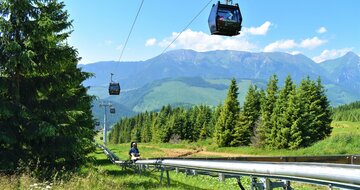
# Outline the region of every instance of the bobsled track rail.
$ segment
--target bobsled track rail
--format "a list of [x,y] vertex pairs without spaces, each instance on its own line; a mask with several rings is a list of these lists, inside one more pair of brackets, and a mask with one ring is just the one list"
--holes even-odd
[[221,182],[228,178],[236,178],[240,189],[245,189],[241,183],[240,178],[247,175],[250,179],[252,190],[268,190],[281,187],[288,190],[292,189],[291,184],[293,181],[320,185],[326,186],[330,189],[336,188],[345,189],[360,189],[360,155],[317,156],[281,157],[242,157],[220,158],[156,158],[137,160],[136,162],[128,161],[122,161],[112,152],[106,147],[102,145],[98,145],[105,153],[111,162],[124,168],[132,168],[137,173],[145,176],[148,169],[152,168],[160,172],[160,185],[164,175],[166,173],[167,185],[170,186],[170,178],[169,171],[174,170],[177,172],[183,171],[187,175],[208,175],[218,177]]

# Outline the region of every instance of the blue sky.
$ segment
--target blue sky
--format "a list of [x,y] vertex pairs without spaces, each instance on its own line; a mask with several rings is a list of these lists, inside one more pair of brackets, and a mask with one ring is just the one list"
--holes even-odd
[[[240,36],[233,37],[211,36],[208,27],[207,20],[212,4],[218,1],[213,0],[200,15],[169,49],[192,49],[199,52],[224,49],[255,52],[268,52],[277,51],[295,54],[301,53],[311,58],[317,62],[342,56],[348,51],[352,51],[360,55],[360,0],[274,0],[270,1],[260,0],[233,0],[239,4],[243,17],[243,29]],[[78,49],[83,64],[112,60],[119,61],[121,52],[133,21],[142,0],[125,1],[121,0],[64,0],[67,9],[73,22],[73,32],[68,43]],[[145,0],[143,6],[122,57],[120,61],[135,61],[146,60],[162,53],[172,40],[195,16],[210,0]]]

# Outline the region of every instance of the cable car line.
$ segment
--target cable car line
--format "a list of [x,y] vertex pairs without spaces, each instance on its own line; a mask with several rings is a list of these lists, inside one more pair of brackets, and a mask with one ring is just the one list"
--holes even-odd
[[[120,62],[123,55],[123,54],[128,42],[131,35],[136,22],[142,7],[144,2],[144,0],[142,0],[133,22],[128,35],[126,39],[125,43],[123,47],[119,58],[119,62]],[[112,78],[114,74],[112,72],[111,75],[111,79],[109,84],[109,88],[108,89],[109,95],[119,95],[121,90],[120,85],[118,82],[114,82],[112,79]]]
[[213,0],[210,0],[200,11],[187,25],[176,37],[162,52],[160,55],[160,56],[165,53],[168,48],[176,41],[179,37],[193,22],[206,8]]
[[142,0],[142,1],[136,15],[131,27],[130,31],[125,42],[124,46],[122,50],[119,58],[119,62],[120,62],[124,51],[126,46],[127,46],[127,44],[133,29],[136,22],[139,14],[141,10],[142,6],[144,2],[144,0]]

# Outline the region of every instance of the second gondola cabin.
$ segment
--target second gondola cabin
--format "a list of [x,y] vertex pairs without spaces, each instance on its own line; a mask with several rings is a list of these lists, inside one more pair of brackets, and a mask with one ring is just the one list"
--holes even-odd
[[239,6],[237,3],[234,5],[226,4],[222,4],[218,0],[217,4],[213,4],[208,20],[208,22],[211,34],[213,35],[234,36],[240,34],[242,21],[242,17]]
[[109,92],[109,95],[119,95],[121,90],[120,85],[120,84],[115,82],[111,82],[109,85],[109,90],[108,88]]
[[114,107],[110,107],[110,113],[114,114],[115,112],[115,108]]

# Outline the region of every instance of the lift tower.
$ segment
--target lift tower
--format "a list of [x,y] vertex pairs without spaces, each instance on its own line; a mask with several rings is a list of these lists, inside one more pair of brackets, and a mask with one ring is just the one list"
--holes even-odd
[[104,145],[108,144],[107,143],[107,108],[110,107],[108,108],[112,107],[112,104],[110,103],[100,103],[99,107],[100,105],[100,107],[104,107],[104,122],[103,137]]

